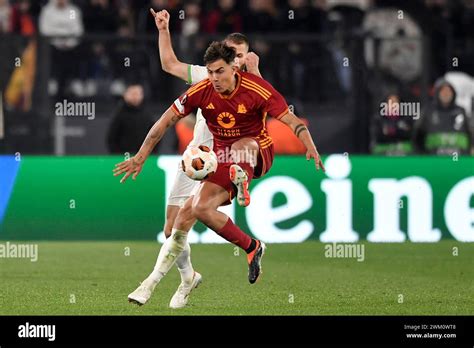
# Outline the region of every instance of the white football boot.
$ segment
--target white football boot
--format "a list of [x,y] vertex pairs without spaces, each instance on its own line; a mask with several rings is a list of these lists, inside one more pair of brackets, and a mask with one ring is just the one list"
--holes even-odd
[[237,193],[237,201],[239,205],[245,207],[250,204],[250,194],[248,188],[249,184],[248,179],[248,174],[238,165],[234,164],[230,166],[229,173],[230,179],[237,188],[238,192]]
[[194,272],[193,280],[192,280],[191,284],[187,285],[182,282],[173,296],[168,306],[173,309],[176,309],[185,307],[188,301],[191,291],[195,288],[197,288],[202,281],[202,277],[200,273]]
[[151,280],[147,279],[145,279],[137,289],[128,295],[128,302],[136,304],[140,306],[146,304],[150,298],[157,284],[157,283]]

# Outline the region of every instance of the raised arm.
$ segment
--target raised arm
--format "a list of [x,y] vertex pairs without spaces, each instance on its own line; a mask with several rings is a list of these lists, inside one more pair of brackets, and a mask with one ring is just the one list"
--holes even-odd
[[137,154],[131,158],[116,165],[113,171],[115,177],[123,173],[126,173],[120,181],[121,183],[125,182],[130,175],[133,174],[132,179],[134,180],[141,171],[144,163],[154,148],[162,138],[167,130],[169,128],[175,124],[179,119],[175,112],[169,107],[157,122],[151,128]]
[[150,8],[150,11],[154,18],[156,26],[159,32],[158,42],[160,59],[163,70],[168,73],[188,82],[188,64],[182,62],[178,60],[173,50],[169,28],[169,20],[170,16],[168,12],[164,10],[157,12]]
[[319,171],[320,166],[323,171],[325,171],[325,168],[321,159],[314,143],[311,135],[305,124],[304,124],[293,112],[289,111],[278,119],[288,126],[295,134],[302,143],[303,143],[307,150],[306,155],[306,159],[308,160],[312,158],[315,160],[316,167]]

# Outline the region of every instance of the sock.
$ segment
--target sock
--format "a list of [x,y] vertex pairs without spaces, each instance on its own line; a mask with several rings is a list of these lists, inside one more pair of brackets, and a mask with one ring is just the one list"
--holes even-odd
[[250,246],[252,241],[251,237],[242,231],[238,226],[234,224],[230,218],[229,218],[224,226],[218,231],[216,231],[218,234],[228,241],[236,245],[245,250],[247,250]]
[[154,269],[148,278],[157,283],[162,279],[173,265],[179,255],[185,248],[187,241],[187,233],[184,231],[173,229],[170,238],[168,238],[162,246],[159,253]]
[[177,258],[176,261],[177,266],[180,273],[182,282],[185,283],[191,283],[194,275],[194,270],[190,259],[191,251],[189,243],[186,243],[184,250],[181,253]]
[[248,254],[255,250],[257,246],[257,244],[256,240],[252,238],[251,243],[247,249],[245,249],[246,253]]

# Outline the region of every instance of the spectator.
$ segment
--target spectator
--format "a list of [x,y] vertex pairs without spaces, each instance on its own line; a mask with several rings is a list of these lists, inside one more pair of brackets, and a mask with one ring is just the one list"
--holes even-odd
[[181,29],[181,33],[185,36],[189,36],[197,34],[200,31],[202,22],[201,17],[201,9],[199,1],[187,1],[184,6],[184,11],[186,15],[185,19],[182,22]]
[[[393,1],[383,1],[377,0],[375,6],[366,12],[363,24],[363,27],[367,34],[370,34],[369,38],[365,40],[365,60],[370,69],[379,70],[405,82],[410,82],[420,77],[422,70],[422,53],[421,28],[412,16],[398,7],[392,5]],[[376,37],[378,41],[374,40]]]
[[235,0],[218,0],[218,8],[210,12],[210,13],[205,24],[205,31],[209,33],[221,33],[242,32],[242,19],[239,13],[235,7]]
[[4,33],[11,32],[12,12],[12,8],[8,0],[0,0],[0,33]]
[[387,106],[387,114],[382,115],[380,111],[374,114],[371,125],[371,154],[394,156],[407,155],[413,153],[413,147],[411,142],[413,127],[413,118],[399,115],[400,105],[401,99],[399,95],[395,93],[390,93],[384,100]]
[[65,36],[60,38],[54,38],[52,41],[53,46],[60,51],[66,51],[75,48],[79,42],[76,37],[83,35],[82,11],[68,0],[49,0],[48,4],[42,8],[39,19],[39,29],[41,34],[47,36]]
[[118,34],[121,36],[133,36],[135,33],[135,21],[134,14],[132,9],[132,5],[128,2],[121,2],[118,6]]
[[12,32],[21,34],[22,35],[31,35],[35,34],[36,30],[35,23],[32,15],[31,14],[31,4],[30,0],[21,0],[13,7],[12,18]]
[[131,153],[139,149],[148,131],[153,125],[152,119],[145,113],[143,105],[144,95],[143,87],[137,83],[127,88],[123,97],[124,101],[113,118],[110,125],[107,138],[108,148],[111,153],[118,154]]
[[52,48],[52,72],[57,79],[57,87],[59,100],[64,97],[66,88],[70,78],[77,75],[76,68],[80,60],[77,56],[78,53],[76,49],[79,43],[77,37],[83,34],[82,12],[79,8],[72,4],[67,0],[50,0],[46,6],[42,8],[39,19],[39,30],[42,35],[49,36],[57,36],[51,40]]
[[456,92],[451,84],[444,79],[439,79],[435,85],[434,101],[423,114],[416,124],[414,138],[415,144],[421,152],[425,153],[442,155],[465,154],[469,154],[472,143],[472,136],[470,133],[468,122],[464,109],[455,103],[456,96]]
[[[11,77],[8,85],[5,91],[5,102],[7,106],[27,111],[31,110],[32,102],[32,94],[35,81],[36,65],[36,55],[37,51],[35,38],[30,38],[22,53],[21,60],[22,64],[16,67]],[[31,8],[31,4],[29,0],[21,0],[12,8],[12,32],[27,36],[35,34],[36,30],[34,21],[30,12]]]

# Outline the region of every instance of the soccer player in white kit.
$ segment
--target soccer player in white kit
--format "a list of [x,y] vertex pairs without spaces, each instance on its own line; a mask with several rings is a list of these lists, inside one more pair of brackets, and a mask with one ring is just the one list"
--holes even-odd
[[[183,80],[192,85],[208,78],[207,67],[187,64],[178,60],[172,48],[169,26],[169,13],[165,10],[157,12],[150,10],[155,19],[155,23],[159,32],[159,53],[163,70]],[[164,233],[167,238],[171,235],[172,227],[181,207],[188,198],[194,194],[199,186],[199,182],[188,178],[179,166],[168,200]],[[189,243],[186,243],[185,249],[178,257],[176,263],[181,276],[181,283],[172,298],[169,305],[170,308],[181,308],[186,306],[190,292],[202,282],[202,276],[193,269],[190,258],[191,252]],[[249,51],[249,43],[247,38],[239,33],[234,33],[227,36],[225,40],[228,46],[233,47],[236,51],[236,64],[242,69],[261,77],[258,67],[259,57],[254,53]],[[193,139],[188,146],[195,146],[204,145],[213,149],[213,137],[199,108],[196,115],[196,121],[193,134]],[[145,304],[150,297],[154,287],[153,274],[159,271],[155,269],[145,281],[133,292],[128,297],[129,301],[141,305]]]

